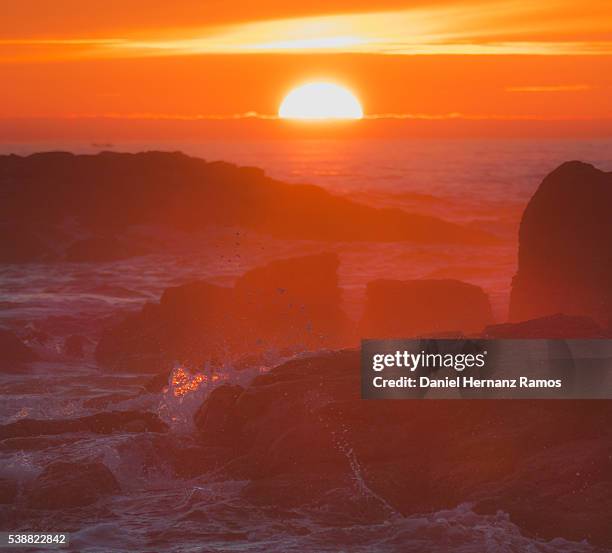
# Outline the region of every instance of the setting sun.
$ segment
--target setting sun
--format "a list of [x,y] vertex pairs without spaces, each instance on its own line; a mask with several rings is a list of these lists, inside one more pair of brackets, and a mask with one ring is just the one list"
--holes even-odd
[[318,120],[335,119],[363,119],[363,110],[359,101],[351,91],[339,85],[327,82],[312,82],[293,89],[284,99],[279,108],[279,117],[286,119]]

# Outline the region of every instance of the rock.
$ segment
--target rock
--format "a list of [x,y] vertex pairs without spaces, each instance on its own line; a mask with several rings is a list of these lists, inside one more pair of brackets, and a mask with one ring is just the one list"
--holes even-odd
[[239,428],[236,432],[240,437],[240,450],[248,453],[248,470],[250,475],[260,478],[274,475],[311,464],[319,466],[323,463],[345,466],[345,456],[335,447],[333,434],[317,411],[334,399],[358,397],[359,356],[354,352],[335,352],[314,357],[294,360],[254,379],[252,383],[238,398],[231,414],[232,419],[239,422]]
[[361,325],[361,336],[369,338],[405,338],[436,334],[447,331],[469,333],[478,332],[491,323],[492,317],[491,308],[488,297],[480,287],[456,280],[412,280],[408,281],[378,280],[368,283],[366,294],[366,303]]
[[[340,486],[353,486],[387,511],[391,508],[406,516],[456,507],[462,503],[475,503],[483,512],[507,511],[523,533],[547,538],[559,537],[611,547],[612,537],[605,531],[609,509],[609,490],[612,482],[611,451],[612,406],[607,402],[572,401],[556,402],[528,401],[364,401],[360,399],[359,351],[343,351],[314,355],[289,361],[258,377],[238,395],[226,390],[227,401],[215,401],[215,418],[232,421],[233,459],[223,466],[230,477],[250,480],[243,492],[244,498],[256,504],[295,507],[305,503],[324,503],[327,492]],[[206,443],[207,431],[201,433],[202,443]],[[554,526],[555,518],[564,522]]]
[[158,416],[150,412],[127,411],[111,411],[73,419],[58,419],[52,420],[22,419],[12,423],[0,425],[0,439],[62,434],[80,432],[90,432],[100,434],[108,434],[116,432],[165,432],[168,428],[166,424],[160,420]]
[[71,335],[65,339],[63,349],[64,354],[70,357],[77,358],[81,359],[84,355],[84,347],[86,343],[86,339],[82,336],[76,335]]
[[205,443],[210,445],[238,443],[239,438],[237,435],[237,430],[239,422],[234,415],[234,407],[244,388],[239,385],[224,384],[213,390],[197,412],[194,417],[194,421],[195,425],[203,437]]
[[37,354],[23,344],[13,332],[5,329],[0,329],[0,369],[7,370],[15,366],[38,360]]
[[23,157],[15,155],[0,156],[0,191],[3,201],[0,207],[0,221],[37,220],[43,225],[56,225],[71,219],[84,230],[96,233],[110,233],[133,225],[153,225],[187,231],[199,231],[211,225],[238,226],[289,239],[411,241],[420,243],[489,244],[497,242],[490,235],[482,231],[447,222],[438,218],[406,213],[396,209],[379,209],[359,204],[346,198],[334,196],[319,187],[284,183],[268,177],[259,169],[218,162],[211,163],[176,152],[147,152],[135,154],[104,152],[94,155],[75,155],[64,152],[46,152]]
[[507,323],[487,326],[484,332],[484,337],[492,339],[585,339],[602,338],[606,335],[598,323],[588,317],[572,316],[558,314],[517,323]]
[[248,322],[245,329],[252,343],[260,342],[277,349],[291,346],[305,350],[319,349],[338,344],[338,337],[346,332],[347,320],[341,308],[341,291],[338,284],[337,272],[339,264],[338,255],[330,253],[321,254],[274,261],[263,267],[253,269],[238,279],[235,285],[235,293],[238,317]]
[[37,234],[24,225],[16,224],[0,224],[0,263],[24,263],[42,261],[49,252],[47,247]]
[[18,492],[18,487],[16,482],[6,478],[0,478],[0,504],[13,504],[17,498]]
[[152,376],[144,385],[143,393],[161,393],[169,384],[169,379],[173,369],[170,368]]
[[139,255],[144,255],[147,251],[132,245],[128,245],[123,241],[111,236],[101,236],[79,240],[71,244],[67,249],[65,255],[65,261],[72,262],[105,262],[125,259]]
[[520,527],[539,539],[550,540],[562,535],[567,539],[578,542],[585,540],[592,544],[610,545],[610,527],[601,514],[612,510],[612,450],[609,443],[599,440],[584,440],[574,444],[557,446],[553,450],[534,455],[525,462],[517,471],[501,481],[482,491],[475,505],[476,512],[488,514],[501,510],[509,514],[511,520]]
[[97,462],[69,462],[60,461],[49,464],[34,481],[27,497],[27,503],[30,508],[53,510],[86,506],[94,503],[106,496],[120,491],[120,486],[110,470],[104,464]]
[[612,313],[612,256],[609,249],[612,239],[612,173],[605,173],[588,164],[575,161],[563,164],[544,179],[525,210],[520,226],[518,271],[513,280],[510,307],[510,320],[514,322],[561,313],[568,315],[587,316],[605,326],[609,324]]
[[337,346],[345,340],[347,321],[341,307],[341,295],[337,280],[338,258],[333,254],[320,254],[272,262],[268,265],[248,272],[239,278],[234,288],[223,287],[204,282],[196,282],[170,288],[164,291],[159,304],[147,304],[140,313],[132,314],[104,333],[96,349],[96,359],[101,365],[115,369],[128,369],[164,373],[177,362],[196,367],[205,362],[234,361],[269,351],[315,349]]
[[170,338],[165,331],[168,327],[163,318],[158,304],[146,303],[140,312],[128,314],[122,321],[105,330],[96,347],[95,356],[97,363],[103,367],[118,369],[137,370],[153,373],[169,370],[173,363],[174,351],[168,349],[171,345]]

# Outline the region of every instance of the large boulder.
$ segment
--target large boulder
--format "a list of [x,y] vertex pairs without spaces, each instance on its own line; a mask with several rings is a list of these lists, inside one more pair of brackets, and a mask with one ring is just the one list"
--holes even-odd
[[49,249],[39,235],[31,229],[29,225],[21,224],[12,224],[0,223],[0,263],[22,263],[42,261],[49,253]]
[[575,161],[563,164],[545,178],[525,209],[520,227],[518,271],[513,280],[510,307],[510,321],[520,321],[559,313],[588,316],[605,325],[609,324],[612,311],[612,173],[605,173],[588,164]]
[[239,385],[225,384],[213,390],[194,416],[194,424],[204,438],[206,443],[214,445],[235,444],[239,439],[237,432],[240,424],[235,416],[235,405],[244,388]]
[[[259,376],[238,395],[227,391],[228,401],[216,402],[216,416],[232,421],[233,459],[224,465],[232,477],[250,480],[243,492],[244,498],[256,504],[294,506],[302,503],[325,502],[329,490],[353,486],[371,501],[405,515],[432,512],[469,502],[483,512],[505,511],[524,533],[548,539],[563,537],[577,541],[588,539],[597,545],[612,546],[612,536],[605,530],[608,523],[606,492],[612,487],[611,431],[612,407],[606,402],[569,401],[561,402],[523,401],[366,401],[360,400],[359,351],[339,351],[295,359]],[[200,426],[202,443],[207,444],[207,428]],[[213,424],[209,430],[214,434],[219,431]]]
[[457,332],[470,333],[479,332],[492,321],[491,306],[487,295],[480,287],[460,281],[450,279],[436,280],[425,279],[404,281],[388,280],[378,280],[368,283],[366,294],[366,304],[360,327],[361,336],[371,338],[403,338],[447,332]]
[[124,321],[106,331],[97,346],[96,357],[101,365],[113,368],[126,368],[158,373],[178,362],[196,366],[204,362],[234,361],[246,355],[285,350],[319,349],[337,345],[345,339],[347,320],[341,308],[341,296],[337,278],[338,260],[336,254],[319,254],[271,262],[266,266],[254,269],[240,277],[233,288],[218,286],[205,282],[195,282],[167,289],[163,294],[159,304],[146,304],[140,313],[129,315]]
[[0,504],[4,505],[7,504],[13,504],[17,498],[18,492],[18,486],[16,481],[6,478],[0,477]]
[[227,347],[239,322],[234,323],[234,305],[232,289],[203,282],[193,282],[165,290],[158,304],[146,303],[140,312],[130,314],[117,324],[105,331],[97,345],[95,353],[97,362],[104,367],[152,372],[168,371],[176,361],[186,363],[220,355]]
[[[491,244],[497,241],[486,232],[448,222],[435,217],[408,213],[398,209],[380,209],[357,203],[347,198],[335,196],[317,186],[288,184],[266,176],[262,170],[250,167],[239,167],[225,162],[208,162],[176,152],[145,152],[136,154],[105,152],[94,155],[75,155],[64,152],[46,152],[26,156],[0,155],[0,222],[37,221],[48,229],[70,219],[89,233],[106,234],[134,225],[152,225],[187,231],[200,230],[215,225],[246,228],[289,239],[367,241],[410,241],[420,243]],[[28,239],[27,245],[9,249],[8,259],[21,259],[27,250],[26,260],[40,254],[36,241]],[[0,244],[5,241],[0,231]]]
[[274,261],[265,266],[252,269],[237,280],[235,287],[235,293],[239,317],[248,322],[246,326],[252,342],[260,341],[273,347],[281,348],[294,345],[306,349],[317,349],[337,343],[337,338],[345,329],[347,321],[341,307],[341,291],[339,287],[337,274],[339,262],[336,254],[324,253],[316,255]]
[[510,515],[512,521],[528,533],[540,539],[550,540],[560,536],[575,542],[586,540],[594,544],[608,545],[612,542],[609,522],[597,514],[612,511],[612,463],[610,459],[612,448],[609,441],[587,439],[573,443],[556,445],[549,450],[530,456],[516,471],[487,488],[475,502],[475,510],[480,513],[494,514],[500,509]]
[[26,500],[29,508],[53,510],[86,506],[94,503],[103,497],[120,491],[120,486],[112,473],[104,464],[97,462],[69,462],[59,461],[48,465],[33,483]]

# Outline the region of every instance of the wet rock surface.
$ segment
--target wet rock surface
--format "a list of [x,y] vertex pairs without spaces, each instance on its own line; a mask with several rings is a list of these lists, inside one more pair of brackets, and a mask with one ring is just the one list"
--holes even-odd
[[244,390],[243,386],[226,384],[213,390],[197,412],[194,417],[194,422],[198,430],[204,438],[207,444],[234,444],[239,442],[241,436],[238,434],[239,422],[233,415],[235,404],[238,398]]
[[[237,447],[225,469],[235,476],[250,479],[244,496],[256,504],[283,505],[320,500],[332,484],[354,479],[375,501],[383,502],[404,515],[436,511],[472,501],[484,512],[505,511],[526,534],[550,539],[559,536],[578,541],[585,538],[601,546],[612,546],[612,535],[607,529],[608,491],[612,483],[612,407],[606,402],[572,401],[464,401],[458,400],[360,401],[359,354],[355,351],[342,351],[294,360],[258,377],[235,398],[240,390],[223,391],[231,400],[214,402],[224,420],[230,420]],[[206,426],[200,425],[201,439],[206,444]],[[211,427],[212,436],[219,429]]]
[[8,478],[0,478],[0,504],[10,504],[14,503],[17,497],[18,491],[18,487],[16,482]]
[[92,504],[103,497],[120,492],[120,486],[110,470],[104,464],[97,462],[67,462],[59,461],[48,465],[32,484],[27,496],[27,503],[30,508],[53,510],[80,507]]

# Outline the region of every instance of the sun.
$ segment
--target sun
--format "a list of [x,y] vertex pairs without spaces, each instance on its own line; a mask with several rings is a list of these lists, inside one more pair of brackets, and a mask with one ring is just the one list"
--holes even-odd
[[285,97],[279,108],[278,114],[281,119],[315,120],[344,119],[363,119],[363,110],[360,103],[354,94],[346,88],[330,82],[310,82],[294,89]]

